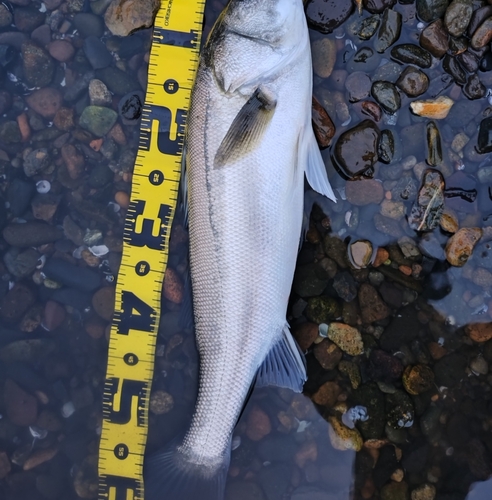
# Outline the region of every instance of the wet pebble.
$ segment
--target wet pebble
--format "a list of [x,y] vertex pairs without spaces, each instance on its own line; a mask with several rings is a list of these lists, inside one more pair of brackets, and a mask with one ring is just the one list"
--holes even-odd
[[[314,342],[318,336],[318,325],[314,323],[306,322],[293,328],[292,333],[298,344],[302,352],[306,351]],[[315,348],[319,345],[318,343]]]
[[412,112],[419,116],[435,119],[443,119],[447,117],[451,109],[454,104],[453,100],[446,96],[441,96],[433,100],[412,101],[410,105]]
[[336,143],[335,148],[335,159],[344,174],[350,178],[362,175],[372,168],[377,159],[377,146],[379,139],[379,130],[375,124],[369,120],[364,120],[363,122],[341,134]]
[[466,83],[463,88],[463,92],[465,96],[469,99],[479,99],[484,97],[486,93],[486,89],[480,80],[479,76],[476,74],[472,74],[468,76]]
[[347,19],[354,10],[354,6],[351,0],[311,0],[307,3],[306,10],[306,14],[307,20],[311,27],[322,33],[327,34],[331,33]]
[[79,121],[81,126],[90,132],[99,137],[105,136],[111,129],[116,122],[118,116],[116,112],[109,108],[98,106],[89,106],[84,109]]
[[402,23],[402,17],[400,13],[392,9],[386,9],[383,14],[380,27],[374,45],[377,52],[382,53],[397,41],[400,36]]
[[322,78],[328,78],[332,73],[336,60],[336,46],[334,41],[328,38],[323,38],[312,43],[312,58],[313,70],[315,74]]
[[46,263],[43,269],[44,274],[49,278],[70,287],[72,287],[82,291],[91,292],[100,286],[100,278],[98,273],[87,268],[79,267],[64,260],[55,258],[51,258]]
[[388,307],[382,300],[376,289],[372,286],[366,283],[360,285],[359,296],[358,298],[363,322],[367,324],[382,320],[388,317],[391,311]]
[[268,416],[258,405],[254,405],[251,409],[247,417],[246,422],[246,436],[253,441],[259,441],[261,440],[270,433],[272,429],[270,420]]
[[12,214],[17,217],[21,216],[26,211],[30,204],[31,199],[35,191],[35,187],[33,183],[16,178],[11,183],[8,189],[7,196],[7,200],[10,205],[9,209]]
[[107,26],[113,35],[121,36],[125,36],[129,35],[135,31],[144,28],[151,27],[160,4],[159,0],[113,0],[106,11],[104,16],[104,20]]
[[355,328],[343,323],[330,323],[328,327],[327,337],[333,342],[344,352],[352,356],[356,356],[363,353],[363,345],[360,332]]
[[13,21],[13,16],[11,12],[5,4],[0,4],[0,26],[1,28],[5,28],[11,25]]
[[321,295],[321,294],[328,285],[329,277],[327,272],[317,263],[311,263],[303,265],[297,267],[294,277],[293,285],[293,289],[299,296],[304,298]]
[[113,287],[103,287],[94,294],[92,298],[92,304],[95,311],[99,316],[107,321],[111,320],[113,315],[114,307],[115,295],[115,291]]
[[327,112],[315,97],[313,95],[312,102],[312,117],[313,129],[320,148],[325,148],[329,146],[336,131],[334,124]]
[[41,89],[33,91],[33,93],[26,97],[26,102],[31,109],[45,118],[53,118],[62,105],[63,97],[58,89],[49,87]]
[[492,152],[492,116],[484,119],[480,122],[477,148],[479,153],[482,154]]
[[396,87],[390,82],[377,81],[372,84],[371,93],[374,98],[383,109],[388,113],[392,114],[399,110],[401,105],[401,100],[400,95]]
[[408,66],[401,74],[396,83],[396,86],[405,93],[408,97],[416,97],[426,92],[429,86],[429,78],[424,72],[414,67]]
[[388,9],[391,9],[395,4],[397,0],[363,0],[363,4],[366,10],[367,10],[371,13],[380,13]]
[[482,229],[474,227],[476,228],[463,228],[456,232],[448,241],[445,249],[447,262],[448,261],[451,265],[460,267],[464,265],[472,254],[475,246],[482,236]]
[[86,56],[93,69],[100,69],[105,68],[111,64],[113,60],[113,58],[111,54],[106,47],[106,45],[98,38],[94,36],[88,36],[84,41],[83,49]]
[[378,204],[384,199],[384,191],[382,183],[380,181],[373,179],[364,179],[360,180],[346,182],[346,192],[347,200],[352,204],[356,206],[364,206],[373,203]]
[[363,40],[369,40],[375,33],[379,26],[380,22],[380,15],[373,15],[362,20],[359,26],[357,31],[357,35]]
[[45,223],[37,222],[26,222],[28,223],[16,224],[11,224],[5,227],[3,231],[3,236],[7,243],[13,246],[20,247],[24,247],[37,246],[52,242],[58,239],[62,236],[61,231],[56,227]]
[[349,102],[356,102],[364,99],[369,96],[371,89],[371,79],[365,72],[357,71],[350,74],[345,81],[345,88],[349,94]]
[[363,442],[362,437],[357,429],[351,429],[344,425],[339,418],[333,416],[328,418],[330,424],[329,431],[329,435],[330,441],[333,447],[338,450],[353,450],[358,451],[362,448]]
[[[380,140],[378,147],[378,157],[381,162],[388,164],[390,164],[393,160],[395,152],[395,143],[394,136],[391,130],[387,129],[381,132]],[[401,175],[397,175],[398,178]]]
[[144,101],[144,96],[143,92],[139,91],[134,91],[128,94],[127,94],[121,98],[118,104],[118,112],[123,124],[128,125],[138,125],[142,112]]
[[459,37],[465,33],[472,16],[473,10],[472,0],[453,0],[446,10],[444,18],[444,24],[449,34],[455,37]]
[[419,41],[421,46],[435,57],[440,58],[445,55],[449,47],[449,38],[441,19],[439,19],[430,24],[421,32]]
[[466,73],[464,69],[456,58],[451,56],[448,53],[443,60],[442,66],[443,70],[452,76],[454,80],[457,84],[461,85],[465,84],[466,80]]
[[96,15],[89,13],[82,12],[76,14],[73,19],[74,25],[83,37],[87,37],[91,36],[100,37],[104,34],[104,22],[102,18]]
[[335,368],[338,364],[342,358],[343,354],[342,350],[334,343],[327,339],[325,339],[315,345],[313,349],[313,353],[316,359],[325,370],[331,370]]
[[335,299],[327,296],[321,296],[315,297],[309,299],[306,309],[306,317],[311,321],[317,323],[327,323],[341,316],[341,307]]
[[441,141],[439,130],[435,122],[431,121],[426,125],[427,149],[427,163],[431,166],[437,166],[441,164],[443,160]]
[[33,87],[45,87],[50,83],[53,77],[55,68],[54,62],[50,55],[43,49],[30,41],[27,41],[22,44],[22,57],[24,72],[24,76],[27,84]]
[[408,221],[411,228],[417,231],[428,231],[432,230],[438,226],[444,209],[444,180],[440,172],[429,168],[424,174],[421,188],[420,188],[417,200],[412,207]]
[[358,269],[367,267],[370,263],[372,257],[373,251],[372,245],[369,241],[365,240],[359,240],[354,242],[349,245],[349,249],[351,261]]
[[402,380],[405,390],[412,395],[417,395],[427,391],[434,386],[434,374],[429,366],[423,365],[417,365],[413,366],[408,366],[405,370]]
[[471,39],[471,46],[475,49],[479,49],[485,47],[492,39],[492,17],[489,17],[480,25],[474,33]]
[[416,5],[418,17],[423,21],[430,22],[442,17],[445,13],[447,8],[448,8],[449,0],[417,0]]
[[321,406],[324,406],[330,408],[334,406],[337,401],[339,395],[341,390],[337,383],[329,381],[321,385],[316,392],[312,397],[313,402]]
[[434,500],[436,493],[436,487],[431,484],[424,484],[414,489],[411,493],[411,500]]
[[428,52],[417,45],[406,43],[408,44],[402,44],[395,46],[391,49],[391,57],[400,62],[405,63],[413,64],[421,68],[428,68],[431,66],[432,58],[429,52]]
[[50,55],[56,60],[60,62],[66,62],[70,60],[73,56],[75,52],[73,45],[69,42],[65,40],[56,40],[49,44],[48,49]]

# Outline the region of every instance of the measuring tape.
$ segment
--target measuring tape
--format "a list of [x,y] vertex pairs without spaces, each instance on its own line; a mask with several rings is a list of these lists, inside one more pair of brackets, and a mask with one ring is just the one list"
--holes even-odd
[[103,422],[99,453],[99,500],[144,500],[143,465],[148,425],[148,411],[160,310],[161,293],[168,256],[168,243],[178,195],[186,117],[197,66],[205,0],[161,0],[161,6],[155,22],[148,74],[148,86],[142,114],[139,148],[133,175],[131,199],[125,220],[123,253],[116,290],[115,310],[110,337],[107,370],[103,396]]

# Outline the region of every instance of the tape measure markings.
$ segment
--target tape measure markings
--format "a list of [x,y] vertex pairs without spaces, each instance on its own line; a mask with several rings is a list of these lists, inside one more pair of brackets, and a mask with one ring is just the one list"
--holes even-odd
[[161,0],[161,8],[156,19],[151,54],[149,60],[148,87],[142,114],[139,145],[132,182],[132,192],[124,226],[123,251],[115,298],[115,313],[112,324],[108,354],[107,373],[103,397],[103,425],[101,437],[99,461],[99,500],[143,500],[142,466],[147,436],[148,410],[154,363],[154,355],[160,312],[160,298],[165,268],[167,264],[170,231],[179,190],[185,124],[191,89],[197,64],[204,5],[205,1],[195,1],[190,10],[189,0]]

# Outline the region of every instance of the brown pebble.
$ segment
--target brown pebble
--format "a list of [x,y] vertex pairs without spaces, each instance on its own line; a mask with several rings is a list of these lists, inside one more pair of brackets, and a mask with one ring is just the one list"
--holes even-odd
[[34,303],[36,299],[31,289],[22,283],[16,283],[12,289],[6,294],[0,302],[0,317],[9,323],[13,323],[20,319],[23,315]]
[[17,116],[17,122],[22,139],[23,142],[27,142],[30,138],[31,134],[31,131],[26,113],[23,113]]
[[44,328],[49,331],[53,331],[61,325],[65,319],[66,313],[64,307],[57,302],[50,300],[45,305],[43,322],[42,323]]
[[45,118],[53,118],[58,110],[60,109],[63,99],[62,94],[56,89],[50,87],[46,87],[35,91],[30,95],[25,98],[26,102],[31,109]]
[[373,263],[373,267],[378,267],[386,262],[389,258],[389,253],[385,248],[381,247],[380,246],[377,250],[375,259]]
[[337,401],[339,395],[341,390],[337,383],[329,381],[323,384],[312,397],[313,402],[321,406],[324,406],[330,408],[334,406]]
[[334,137],[336,130],[333,122],[327,112],[317,99],[313,95],[312,100],[312,117],[313,129],[320,148],[325,148],[329,146],[333,137]]
[[55,59],[60,62],[66,62],[70,60],[73,56],[75,52],[74,48],[70,42],[66,40],[55,40],[48,45],[48,50],[51,56]]
[[492,39],[492,17],[489,17],[479,26],[473,35],[471,39],[471,46],[476,50],[486,46]]
[[360,286],[358,298],[361,310],[362,319],[364,323],[370,323],[382,320],[389,316],[391,311],[388,307],[382,300],[375,288],[365,282]]
[[404,265],[400,265],[398,268],[401,273],[407,276],[411,276],[412,274],[412,268],[409,266]]
[[304,468],[307,462],[315,462],[318,457],[318,451],[316,441],[310,440],[303,443],[295,455],[294,460],[297,466],[302,469]]
[[270,434],[271,430],[271,425],[270,420],[268,416],[258,405],[254,405],[248,415],[246,422],[246,435],[250,440],[255,441],[259,441],[269,434]]
[[120,124],[116,123],[110,131],[108,135],[111,138],[119,145],[122,146],[126,145],[127,142],[126,137],[122,128]]
[[380,107],[377,103],[370,101],[365,101],[361,103],[361,110],[362,114],[369,116],[375,121],[378,122],[381,120],[382,115],[382,111]]
[[440,220],[440,226],[442,230],[453,234],[457,232],[459,228],[459,224],[457,216],[455,212],[448,208],[445,208]]
[[402,378],[403,386],[408,393],[412,395],[417,395],[427,391],[433,387],[434,383],[434,373],[427,365],[416,365],[414,366],[408,366],[405,370]]
[[63,426],[62,422],[55,413],[49,410],[43,409],[39,415],[36,421],[36,426],[46,430],[50,432],[57,432],[61,430]]
[[163,285],[163,294],[165,298],[169,300],[173,303],[178,304],[182,303],[184,290],[183,284],[181,278],[177,272],[173,268],[168,267],[166,271],[164,280]]
[[492,322],[486,322],[482,323],[470,323],[465,326],[465,332],[474,342],[482,343],[492,339]]
[[61,107],[56,113],[53,121],[56,128],[62,131],[69,131],[75,126],[74,119],[74,110],[71,108]]
[[425,117],[433,119],[442,119],[446,118],[450,110],[454,103],[453,100],[446,96],[441,96],[434,100],[426,100],[414,101],[410,103],[410,105],[412,112],[419,116]]
[[346,196],[348,201],[352,204],[358,206],[364,206],[373,203],[378,204],[384,199],[384,191],[382,183],[374,179],[362,179],[364,180],[346,181]]
[[98,339],[104,336],[105,332],[106,324],[96,317],[87,320],[85,324],[85,330],[88,335],[94,339]]
[[40,449],[33,452],[25,462],[23,466],[23,470],[27,471],[32,469],[52,459],[58,452],[58,448],[49,448],[47,449]]
[[451,265],[459,267],[463,266],[468,260],[471,255],[476,244],[480,239],[482,235],[482,230],[477,227],[473,227],[469,228],[463,228],[456,232],[448,241],[445,250],[447,260]]
[[115,193],[115,200],[124,210],[128,209],[128,208],[130,201],[130,197],[126,192],[122,191],[119,191]]
[[22,427],[34,424],[37,418],[37,412],[38,404],[36,398],[26,392],[13,381],[11,379],[7,379],[4,388],[4,401],[6,408],[7,416],[12,423]]
[[322,367],[327,370],[331,370],[335,368],[343,357],[343,353],[341,349],[334,343],[327,339],[325,339],[318,344],[316,344],[313,350],[313,354]]
[[82,175],[84,171],[85,163],[83,155],[79,153],[77,149],[73,145],[69,144],[65,144],[61,149],[61,154],[67,168],[69,174],[72,179],[78,179]]
[[107,321],[111,321],[114,311],[115,291],[114,287],[109,287],[104,287],[95,292],[92,298],[92,304],[96,313],[102,318]]
[[103,143],[103,139],[101,138],[97,139],[95,139],[90,142],[89,145],[94,151],[98,152],[100,149]]
[[302,351],[306,351],[314,342],[318,335],[318,325],[310,322],[306,322],[293,328],[292,333]]

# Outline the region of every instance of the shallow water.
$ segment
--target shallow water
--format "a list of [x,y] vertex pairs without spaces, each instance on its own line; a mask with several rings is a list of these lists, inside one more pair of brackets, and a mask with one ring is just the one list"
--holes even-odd
[[[301,250],[287,315],[295,335],[305,348],[309,377],[303,396],[272,388],[254,391],[236,430],[226,498],[237,500],[321,500],[384,499],[486,500],[492,494],[491,377],[488,372],[492,362],[490,242],[492,159],[476,151],[480,122],[491,113],[487,96],[471,101],[455,83],[441,92],[455,102],[447,119],[433,120],[442,139],[428,145],[427,120],[409,112],[410,102],[429,98],[432,89],[412,99],[399,91],[401,105],[396,114],[381,113],[378,130],[392,130],[397,147],[389,164],[378,161],[353,181],[336,158],[336,144],[341,135],[371,117],[362,113],[362,101],[375,102],[368,91],[369,79],[394,82],[408,64],[392,64],[390,53],[395,44],[417,43],[419,33],[428,23],[419,24],[412,2],[393,6],[404,21],[399,39],[384,52],[355,63],[354,56],[361,49],[373,48],[377,35],[366,41],[354,34],[362,17],[354,13],[330,35],[311,30],[312,42],[326,44],[314,81],[314,94],[334,122],[336,133],[323,153],[339,202],[335,205],[308,191],[307,206],[314,202],[307,239]],[[96,498],[96,465],[109,324],[112,313],[112,293],[121,255],[122,231],[138,137],[138,119],[120,115],[125,93],[145,88],[150,29],[123,38],[113,37],[101,21],[105,1],[50,0],[43,3],[18,1],[0,5],[0,41],[3,71],[0,98],[0,195],[7,204],[0,217],[2,227],[0,277],[0,497],[12,500]],[[179,325],[182,297],[170,295],[163,299],[149,426],[148,451],[154,451],[184,429],[193,408],[197,379],[197,360],[192,331]],[[442,156],[433,167],[442,173],[445,188],[427,186],[437,202],[432,209],[436,228],[420,233],[409,226],[426,211],[414,204],[431,157]],[[469,257],[461,268],[446,261],[446,247],[457,228],[480,228],[481,237],[476,246],[455,251]],[[187,238],[179,213],[173,228],[169,265],[182,281],[187,269]],[[91,100],[117,115],[117,121],[99,136],[84,112]],[[30,39],[50,51],[30,66],[20,56],[22,44]],[[336,347],[317,324],[344,323]],[[208,34],[223,4],[207,3],[204,36]],[[50,110],[41,106],[34,87],[53,88]],[[421,69],[432,80],[443,76],[442,62],[433,57],[430,68]],[[351,356],[347,341],[363,342],[363,353]],[[492,84],[491,71],[477,72],[486,88]],[[353,426],[349,416],[362,416]]]

